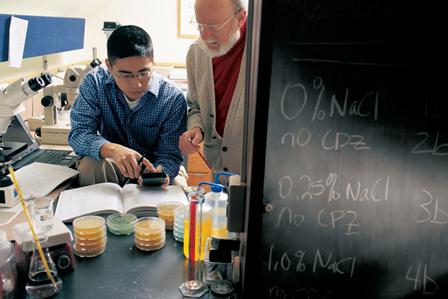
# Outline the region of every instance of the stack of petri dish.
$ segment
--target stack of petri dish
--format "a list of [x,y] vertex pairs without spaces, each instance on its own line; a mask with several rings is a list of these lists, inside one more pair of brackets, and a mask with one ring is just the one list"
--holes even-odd
[[135,223],[134,229],[135,239],[135,244],[138,249],[145,251],[152,251],[157,250],[161,248],[165,245],[166,238],[165,231],[165,224],[164,220],[156,217],[145,217],[138,219]]
[[162,202],[157,205],[157,211],[158,217],[164,220],[165,222],[165,228],[171,230],[173,229],[174,217],[174,210],[179,207],[184,207],[183,203],[171,201],[165,201],[167,202]]
[[106,221],[107,227],[109,232],[116,235],[129,235],[133,233],[134,231],[134,223],[137,219],[136,215],[125,213],[126,214],[119,213],[115,213],[117,214],[112,214],[107,217]]
[[183,242],[184,240],[184,217],[186,209],[186,207],[177,207],[174,212],[174,218],[173,235],[175,240],[179,242]]
[[105,251],[107,240],[107,234],[105,222],[104,218],[97,216],[90,215],[88,216],[84,216],[77,218],[73,221],[74,237],[75,241],[74,248],[74,253],[81,257],[94,257],[100,255]]

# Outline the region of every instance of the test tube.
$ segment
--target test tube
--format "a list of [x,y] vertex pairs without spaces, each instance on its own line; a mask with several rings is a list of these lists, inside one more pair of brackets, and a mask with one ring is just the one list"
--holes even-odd
[[183,282],[179,288],[180,291],[184,297],[200,297],[209,291],[206,286],[202,281],[201,277],[200,265],[201,240],[202,218],[202,204],[204,200],[204,190],[200,187],[195,186],[190,188],[188,195],[189,203],[188,213],[189,217],[188,240],[188,258],[187,277],[187,281]]

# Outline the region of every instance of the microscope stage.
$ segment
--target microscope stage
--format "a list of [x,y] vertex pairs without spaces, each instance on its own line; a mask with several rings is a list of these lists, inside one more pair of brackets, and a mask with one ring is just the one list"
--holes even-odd
[[13,157],[18,153],[22,151],[27,147],[27,143],[17,142],[4,142],[2,147],[0,147],[0,163],[10,161],[12,157]]

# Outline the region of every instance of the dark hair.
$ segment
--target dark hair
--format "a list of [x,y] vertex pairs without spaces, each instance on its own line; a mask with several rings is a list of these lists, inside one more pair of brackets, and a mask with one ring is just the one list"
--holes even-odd
[[109,38],[107,42],[107,53],[108,59],[112,65],[115,61],[117,59],[135,56],[148,57],[153,59],[153,46],[152,41],[148,33],[143,29],[137,26],[133,25],[128,25],[119,27],[113,31]]

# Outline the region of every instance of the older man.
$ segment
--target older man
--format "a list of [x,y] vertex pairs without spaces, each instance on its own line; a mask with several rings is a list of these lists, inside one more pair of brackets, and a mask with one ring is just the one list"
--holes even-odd
[[191,23],[195,23],[200,34],[200,38],[190,46],[187,56],[188,93],[187,97],[190,107],[187,126],[188,130],[179,139],[179,147],[184,154],[191,154],[198,150],[199,143],[204,142],[204,152],[214,171],[224,170],[240,173],[242,168],[242,145],[244,110],[245,64],[246,19],[247,15],[246,1],[238,0],[196,0],[195,5],[196,19]]

